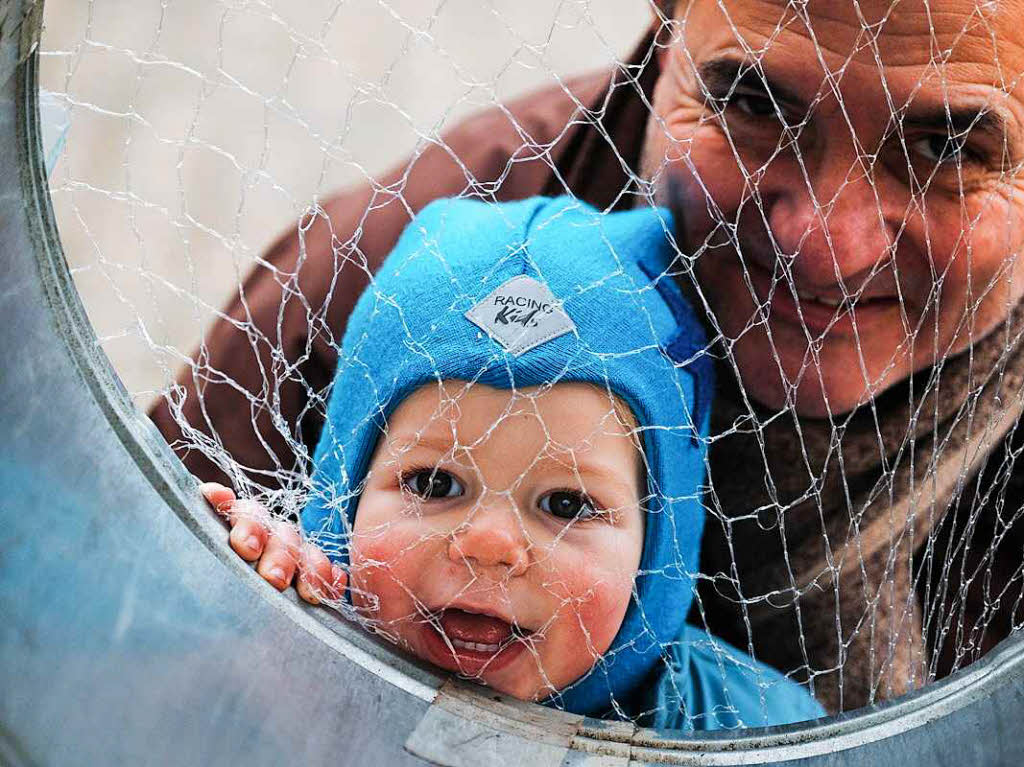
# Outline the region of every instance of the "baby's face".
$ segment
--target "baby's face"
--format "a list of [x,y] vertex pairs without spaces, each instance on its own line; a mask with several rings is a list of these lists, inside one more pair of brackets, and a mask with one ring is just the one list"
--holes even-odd
[[377,629],[424,659],[521,699],[540,700],[582,676],[609,647],[626,613],[642,549],[645,522],[641,511],[642,463],[630,410],[593,386],[569,383],[514,392],[448,380],[416,390],[395,411],[373,457],[358,508],[350,554],[353,601]]

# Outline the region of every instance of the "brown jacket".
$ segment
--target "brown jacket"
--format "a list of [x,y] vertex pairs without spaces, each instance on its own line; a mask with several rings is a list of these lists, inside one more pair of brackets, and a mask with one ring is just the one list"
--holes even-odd
[[[301,469],[315,447],[322,424],[323,403],[314,398],[330,384],[336,364],[336,353],[348,316],[371,273],[387,255],[414,214],[434,198],[470,194],[498,200],[570,193],[606,211],[631,207],[651,95],[659,70],[647,35],[624,66],[578,77],[473,116],[378,181],[343,192],[327,202],[322,214],[306,220],[280,238],[251,273],[208,334],[191,367],[179,378],[180,388],[156,404],[150,415],[190,471],[200,479],[227,482],[231,479],[201,451],[185,447],[196,439],[181,432],[181,421],[219,441],[224,456],[253,480],[273,488],[281,473]],[[706,582],[700,587],[704,613],[695,621],[745,648],[748,630]],[[784,667],[799,636],[786,624],[769,633],[775,637],[758,657]],[[1011,621],[997,618],[984,640],[987,647],[1005,635]],[[1008,574],[1012,577],[1019,548],[1010,535]],[[724,559],[709,552],[707,538],[703,558],[711,563]],[[846,698],[846,709],[867,702]],[[296,455],[295,445],[305,445],[306,456]],[[828,668],[828,658],[821,658],[820,668]],[[954,659],[938,666],[940,674]]]

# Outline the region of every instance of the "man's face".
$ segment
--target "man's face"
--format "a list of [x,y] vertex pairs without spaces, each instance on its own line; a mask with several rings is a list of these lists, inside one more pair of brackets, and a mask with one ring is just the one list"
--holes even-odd
[[593,386],[565,383],[543,390],[527,387],[516,392],[447,381],[416,390],[395,411],[373,457],[356,516],[351,553],[352,598],[370,624],[423,659],[522,699],[542,699],[582,676],[609,647],[626,613],[643,544],[644,524],[640,503],[642,467],[632,424],[620,405]]
[[798,413],[810,416],[845,413],[916,371],[964,349],[994,328],[1024,291],[1019,254],[1024,227],[1020,174],[1024,119],[1024,8],[1021,3],[966,0],[809,1],[806,5],[762,0],[696,0],[678,5],[674,38],[660,53],[662,73],[655,91],[643,156],[643,176],[654,181],[659,201],[674,207],[682,252],[697,256],[696,279],[749,394],[771,408],[794,404]]

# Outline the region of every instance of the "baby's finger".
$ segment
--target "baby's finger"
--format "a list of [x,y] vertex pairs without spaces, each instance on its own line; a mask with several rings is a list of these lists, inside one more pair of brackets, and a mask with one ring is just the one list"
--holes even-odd
[[331,589],[336,595],[336,599],[342,599],[347,585],[348,574],[339,564],[331,563],[332,573]]
[[303,547],[302,558],[299,564],[300,572],[297,584],[297,591],[303,599],[312,604],[317,604],[323,599],[338,599],[340,595],[335,592],[333,585],[332,565],[322,550],[312,544],[307,544]]
[[252,520],[259,523],[265,527],[270,527],[273,520],[264,506],[256,500],[244,498],[236,500],[226,507],[224,513],[233,527],[242,520]]
[[269,538],[269,532],[263,523],[250,517],[238,517],[233,524],[229,537],[229,542],[232,548],[242,559],[251,562],[259,558],[262,554]]
[[199,490],[209,504],[220,514],[227,516],[232,505],[236,498],[234,491],[230,488],[218,483],[212,482],[208,482],[200,485]]
[[299,546],[299,535],[294,526],[284,523],[278,523],[273,529],[266,543],[263,554],[257,567],[257,572],[266,580],[280,590],[284,590],[291,582],[297,566]]

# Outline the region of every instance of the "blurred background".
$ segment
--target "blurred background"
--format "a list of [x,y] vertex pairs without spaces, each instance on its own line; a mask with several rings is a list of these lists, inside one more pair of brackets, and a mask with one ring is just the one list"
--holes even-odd
[[624,60],[652,18],[648,0],[319,0],[251,2],[244,0],[46,0],[39,81],[68,118],[65,142],[50,175],[52,199],[65,252],[99,340],[140,408],[146,408],[197,346],[206,327],[265,248],[307,210],[339,188],[371,178],[428,144],[466,115],[542,85]]

